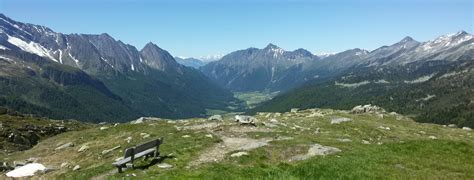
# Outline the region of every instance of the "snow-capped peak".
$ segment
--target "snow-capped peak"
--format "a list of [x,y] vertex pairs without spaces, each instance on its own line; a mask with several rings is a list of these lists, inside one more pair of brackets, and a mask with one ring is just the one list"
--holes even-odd
[[269,44],[263,49],[267,51],[267,53],[273,53],[273,57],[276,58],[284,53],[284,50],[281,48],[271,43]]
[[336,52],[318,52],[320,53],[315,53],[315,55],[321,58],[324,58],[338,53]]
[[220,59],[225,55],[221,54],[217,54],[215,55],[210,55],[202,56],[197,59],[199,59],[205,62],[208,62],[215,61]]
[[439,50],[439,48],[448,48],[456,46],[466,41],[470,40],[474,38],[474,36],[464,31],[460,31],[458,32],[453,34],[443,35],[431,41],[426,42],[423,46],[423,50],[431,50],[435,49]]

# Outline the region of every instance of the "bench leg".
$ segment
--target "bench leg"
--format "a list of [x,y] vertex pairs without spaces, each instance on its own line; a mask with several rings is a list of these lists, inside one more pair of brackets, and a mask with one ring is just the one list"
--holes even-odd
[[122,173],[122,167],[120,165],[118,168],[118,172],[121,173]]

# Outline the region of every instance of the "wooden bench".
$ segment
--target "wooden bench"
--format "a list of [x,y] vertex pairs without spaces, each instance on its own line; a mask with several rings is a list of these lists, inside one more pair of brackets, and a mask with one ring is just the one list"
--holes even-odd
[[159,155],[159,147],[162,142],[163,142],[163,138],[160,138],[132,147],[126,149],[124,154],[124,158],[120,160],[113,163],[112,164],[112,165],[117,167],[118,168],[118,172],[121,173],[122,172],[122,168],[126,167],[127,162],[132,164],[132,168],[134,167],[133,164],[134,160],[141,157],[145,157],[145,159],[152,156],[154,157],[158,157]]

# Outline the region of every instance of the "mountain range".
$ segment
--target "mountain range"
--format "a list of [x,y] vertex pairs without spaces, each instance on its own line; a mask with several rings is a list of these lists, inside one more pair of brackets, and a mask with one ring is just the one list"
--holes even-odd
[[59,119],[72,118],[90,122],[107,121],[124,121],[143,116],[155,116],[169,118],[202,117],[214,110],[232,111],[242,103],[233,96],[232,92],[281,92],[280,95],[250,111],[287,111],[292,108],[312,108],[316,107],[348,109],[356,105],[372,103],[388,110],[412,116],[422,122],[451,123],[466,126],[474,126],[473,64],[474,54],[474,36],[464,31],[439,37],[430,41],[419,42],[410,37],[406,37],[396,43],[370,51],[357,48],[336,53],[317,56],[304,49],[287,51],[271,43],[262,49],[252,48],[232,52],[214,61],[175,57],[151,41],[140,50],[105,33],[96,35],[86,34],[65,34],[56,32],[43,26],[17,22],[0,13],[0,105],[16,111]]
[[217,61],[211,62],[200,68],[203,73],[214,80],[220,85],[233,91],[260,91],[268,89],[278,91],[276,90],[287,89],[309,79],[303,76],[302,72],[308,71],[312,62],[320,60],[319,58],[308,51],[304,49],[299,49],[292,51],[286,51],[274,44],[270,44],[263,49],[250,48],[233,52],[226,55]]
[[192,67],[196,69],[198,69],[202,66],[206,65],[208,63],[202,60],[190,57],[174,57],[175,59],[178,63],[188,67]]
[[406,37],[394,44],[389,46],[383,46],[370,52],[359,48],[347,50],[339,53],[331,54],[319,57],[304,49],[299,49],[292,51],[286,51],[276,45],[270,44],[266,47],[262,49],[252,48],[236,51],[224,56],[221,60],[209,63],[199,69],[222,86],[231,90],[239,92],[244,91],[262,91],[266,90],[275,91],[283,91],[291,89],[303,84],[304,82],[315,79],[323,79],[326,77],[334,77],[340,75],[350,69],[355,67],[372,66],[395,66],[408,64],[414,62],[419,62],[431,60],[445,60],[454,61],[472,52],[472,35],[462,31],[455,34],[442,36],[432,41],[424,42],[418,42],[410,37]]
[[235,100],[230,92],[218,86],[197,70],[178,64],[174,58],[165,50],[150,42],[143,49],[139,50],[133,46],[114,39],[106,33],[98,35],[80,34],[61,34],[43,26],[17,22],[0,13],[0,105],[24,113],[32,113],[59,119],[71,118],[89,121],[123,121],[142,116],[155,116],[177,118],[204,116],[208,109],[225,109]]
[[409,37],[404,38],[399,42],[389,46],[384,46],[369,52],[358,49],[346,51],[326,57],[313,64],[312,73],[317,74],[326,71],[332,71],[331,75],[324,78],[314,79],[286,92],[263,104],[252,111],[284,111],[297,107],[301,108],[324,107],[329,108],[349,109],[360,104],[375,104],[388,110],[409,115],[422,122],[432,122],[442,124],[456,124],[460,126],[474,126],[474,36],[462,31],[454,34],[444,35],[428,42],[418,42]]

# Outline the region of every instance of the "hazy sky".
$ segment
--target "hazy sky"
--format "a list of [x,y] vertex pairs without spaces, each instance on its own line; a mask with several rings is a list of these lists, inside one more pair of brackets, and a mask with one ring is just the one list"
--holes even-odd
[[337,52],[356,47],[371,50],[380,46],[392,44],[409,35],[419,41],[430,40],[440,35],[452,33],[463,30],[473,34],[474,12],[474,4],[472,0],[326,0],[315,1],[295,0],[189,0],[47,0],[0,0],[0,12],[16,20],[46,26],[58,32],[96,34],[105,32],[117,39],[141,49],[146,43],[152,41],[176,56],[189,56],[198,57],[207,55],[224,54],[236,50],[251,47],[263,48],[269,43],[273,43],[287,50],[305,48],[315,53],[326,52]]

